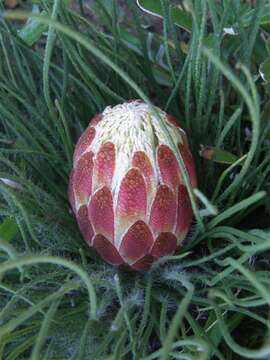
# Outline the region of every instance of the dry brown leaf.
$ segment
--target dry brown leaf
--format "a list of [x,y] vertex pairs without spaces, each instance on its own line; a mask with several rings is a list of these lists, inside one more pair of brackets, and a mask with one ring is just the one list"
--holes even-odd
[[18,0],[5,0],[4,2],[4,6],[7,8],[11,9],[15,8],[18,4]]

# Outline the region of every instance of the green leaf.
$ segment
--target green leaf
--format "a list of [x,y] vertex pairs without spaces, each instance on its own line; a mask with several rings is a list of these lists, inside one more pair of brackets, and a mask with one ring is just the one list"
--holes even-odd
[[[172,11],[172,17],[175,24],[189,32],[193,31],[192,30],[192,17],[178,5],[179,6],[173,6]],[[144,11],[149,14],[160,17],[163,17],[163,15],[161,3],[159,0],[137,0],[137,5]]]
[[[19,37],[23,39],[29,46],[31,46],[39,40],[43,33],[47,31],[48,27],[47,25],[40,23],[37,19],[29,18],[26,23],[23,27],[18,33]],[[41,13],[41,15],[46,16],[47,15],[45,11]]]
[[214,49],[216,42],[216,36],[213,34],[209,34],[205,36],[203,40],[203,45],[208,48],[210,49]]
[[263,17],[262,16],[260,24],[263,29],[268,32],[270,32],[270,4],[268,4],[265,8],[265,13]]
[[269,37],[265,43],[266,50],[267,52],[269,56],[270,54],[270,39]]
[[[231,16],[229,17],[225,27],[232,27],[236,32],[240,31],[239,26],[240,23],[243,28],[249,27],[252,23],[254,17],[255,9],[246,3],[240,5],[237,15],[233,12],[231,12]],[[266,3],[264,6],[264,14],[261,18],[260,23],[260,27],[261,27],[266,31],[270,32],[270,5]]]
[[204,158],[204,159],[213,161],[218,163],[227,164],[231,165],[232,164],[236,162],[236,161],[240,158],[235,155],[227,151],[223,150],[222,149],[208,146],[201,145],[200,155]]
[[270,57],[268,58],[261,64],[260,69],[260,74],[263,79],[265,82],[269,82],[270,80]]
[[255,235],[260,238],[261,238],[266,241],[269,241],[270,237],[270,229],[260,230],[262,229],[253,229],[249,231],[251,234]]
[[0,226],[0,238],[3,240],[7,241],[11,241],[18,231],[18,227],[16,222],[14,218],[6,218],[2,224]]
[[129,32],[124,28],[120,26],[119,25],[118,33],[119,31],[119,36],[123,42],[127,43],[132,49],[136,49],[137,53],[139,51],[140,53],[140,40],[135,36]]

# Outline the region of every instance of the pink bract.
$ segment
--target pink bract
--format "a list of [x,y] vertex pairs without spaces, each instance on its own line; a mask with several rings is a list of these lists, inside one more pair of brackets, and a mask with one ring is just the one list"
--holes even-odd
[[[96,115],[78,141],[73,155],[73,168],[71,172],[68,193],[69,200],[76,217],[80,230],[87,244],[94,247],[99,255],[107,262],[113,265],[135,270],[147,270],[156,259],[162,256],[173,255],[182,243],[190,227],[193,215],[190,201],[176,157],[176,148],[185,163],[185,171],[192,187],[197,187],[197,181],[194,161],[190,152],[186,135],[179,123],[174,117],[156,108],[159,118],[152,111],[149,106],[140,100],[132,100],[123,104],[106,108],[103,113]],[[168,131],[171,139],[175,145],[174,150],[162,125],[161,120]]]

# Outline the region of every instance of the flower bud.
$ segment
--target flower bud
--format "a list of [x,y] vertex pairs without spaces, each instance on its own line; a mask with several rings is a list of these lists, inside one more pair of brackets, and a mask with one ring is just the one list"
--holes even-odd
[[192,186],[195,187],[197,182],[193,158],[189,150],[186,134],[177,122],[175,118],[156,108],[159,118],[154,114],[149,106],[140,100],[135,100],[112,107],[107,107],[103,113],[94,117],[85,131],[78,140],[73,157],[73,169],[70,176],[68,196],[82,234],[88,245],[94,247],[98,253],[106,262],[118,266],[124,265],[135,270],[147,270],[153,261],[161,256],[172,255],[183,241],[189,229],[192,219],[192,210],[190,201],[174,151],[171,147],[167,135],[160,123],[162,121],[169,133],[185,164],[185,170]]

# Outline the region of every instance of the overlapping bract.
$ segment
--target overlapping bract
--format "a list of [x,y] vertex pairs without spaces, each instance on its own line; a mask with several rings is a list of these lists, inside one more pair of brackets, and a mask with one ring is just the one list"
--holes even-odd
[[160,125],[161,118],[167,128],[185,163],[186,172],[189,177],[191,185],[196,186],[196,176],[194,164],[185,133],[174,118],[157,108],[159,119],[154,115],[146,104],[139,100],[136,100],[105,109],[103,113],[94,117],[77,143],[73,158],[74,164],[70,177],[68,196],[82,234],[89,246],[93,246],[102,258],[110,264],[131,268],[135,270],[146,270],[156,258],[166,255],[172,255],[186,236],[192,220],[192,210],[187,190],[183,183],[180,170],[174,153],[170,147],[166,135]]

